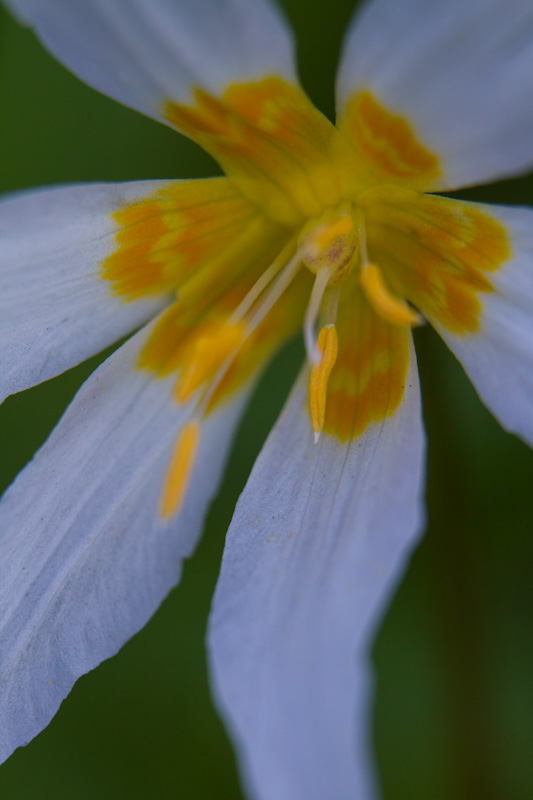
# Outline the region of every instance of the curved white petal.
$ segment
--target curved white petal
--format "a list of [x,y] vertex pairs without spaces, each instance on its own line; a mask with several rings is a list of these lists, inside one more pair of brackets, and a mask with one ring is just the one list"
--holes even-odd
[[480,296],[482,306],[479,329],[471,335],[460,336],[452,334],[432,319],[432,323],[462,364],[484,403],[507,430],[517,434],[533,446],[533,209],[490,206],[479,204],[484,213],[503,223],[510,237],[511,257],[500,268],[489,276],[495,291]]
[[368,706],[371,695],[367,652],[385,605],[398,580],[421,526],[421,477],[424,451],[415,360],[412,352],[404,397],[396,412],[345,446],[326,436],[315,447],[305,408],[305,386],[300,381],[262,452],[239,502],[227,538],[221,573],[214,600],[209,637],[213,684],[222,714],[230,726],[241,757],[244,779],[252,797],[262,800],[366,800],[374,796],[373,762],[369,751]]
[[158,516],[158,504],[163,480],[176,433],[188,411],[171,403],[169,383],[134,370],[133,364],[146,333],[141,331],[107,360],[84,384],[51,437],[6,493],[0,508],[0,761],[38,733],[49,722],[77,678],[113,654],[149,619],[171,587],[178,583],[183,559],[191,554],[197,540],[207,506],[216,489],[226,454],[244,398],[243,394],[205,419],[187,496],[178,517],[165,523]]
[[143,181],[121,184],[65,186],[7,197],[0,204],[0,401],[8,395],[49,379],[103,349],[151,318],[166,302],[162,297],[125,303],[112,295],[109,284],[97,274],[101,263],[117,247],[113,237],[118,228],[110,215],[124,204],[140,200],[161,186],[165,182]]
[[412,125],[421,143],[441,159],[444,175],[433,188],[457,187],[490,180],[525,170],[533,165],[533,103],[533,5],[527,0],[372,0],[354,21],[347,34],[338,76],[337,93],[340,115],[348,98],[359,90],[370,90],[389,111],[405,116]]
[[226,83],[260,78],[272,73],[293,79],[294,71],[291,35],[276,8],[266,0],[91,0],[8,0],[8,4],[21,19],[33,27],[49,51],[86,83],[124,104],[165,122],[160,112],[165,101],[188,101],[193,87],[199,87],[216,94]]

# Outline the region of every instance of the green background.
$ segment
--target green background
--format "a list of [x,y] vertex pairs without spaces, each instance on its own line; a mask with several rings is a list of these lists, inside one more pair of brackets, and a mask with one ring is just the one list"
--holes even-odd
[[[533,798],[533,632],[532,453],[515,438],[504,433],[481,405],[458,365],[428,327],[416,332],[428,441],[428,529],[385,620],[373,652],[378,678],[373,732],[385,800],[501,800]],[[200,547],[186,567],[180,588],[172,592],[150,623],[113,658],[80,680],[48,728],[26,748],[18,750],[0,770],[1,800],[160,798],[236,800],[241,797],[232,751],[209,698],[203,641],[205,626],[226,530],[235,503],[263,441],[280,408],[300,357],[300,344],[292,344],[269,369],[240,428],[220,494],[211,508]],[[88,89],[49,57],[34,39],[0,10],[0,191],[65,182],[208,176],[216,171],[210,159],[189,141]],[[99,364],[100,356],[50,382],[8,399],[0,409],[0,489],[6,487],[46,437],[81,382]],[[288,0],[284,5],[297,31],[302,80],[311,97],[330,117],[333,112],[333,80],[340,41],[354,3],[314,0]],[[463,193],[471,199],[533,204],[533,181],[531,177]]]

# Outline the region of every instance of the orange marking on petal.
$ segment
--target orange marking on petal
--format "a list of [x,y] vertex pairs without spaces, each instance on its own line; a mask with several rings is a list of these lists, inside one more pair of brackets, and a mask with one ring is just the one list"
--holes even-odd
[[156,374],[157,376],[164,377],[179,368],[183,352],[187,345],[187,338],[190,334],[192,323],[187,325],[178,303],[174,303],[167,310],[162,313],[140,352],[137,363],[137,367]]
[[499,269],[511,254],[510,240],[503,224],[490,215],[490,210],[478,205],[430,195],[421,195],[393,188],[375,199],[365,210],[369,249],[384,271],[393,290],[417,306],[426,317],[437,321],[450,331],[460,334],[474,333],[478,328],[483,294],[494,290],[489,275]]
[[194,464],[198,448],[200,436],[200,427],[198,422],[193,420],[184,425],[177,437],[165,477],[160,497],[159,510],[160,516],[166,521],[176,515],[182,506]]
[[[215,259],[219,262],[260,218],[257,209],[241,196],[229,180],[222,178],[169,183],[152,196],[123,208],[112,215],[117,227],[115,237],[116,249],[102,264],[102,277],[110,282],[113,293],[128,301],[149,295],[175,291],[194,273]],[[264,225],[272,233],[272,224],[268,222]]]
[[392,327],[383,321],[369,306],[360,289],[353,289],[342,296],[337,318],[337,326],[339,334],[339,352],[328,383],[324,431],[344,441],[361,434],[370,423],[378,423],[395,411],[403,396],[408,360],[409,328]]
[[163,105],[162,115],[173,125],[197,142],[218,161],[242,192],[274,219],[288,225],[299,225],[306,218],[319,216],[325,206],[338,205],[347,186],[351,186],[356,167],[351,147],[335,128],[314,106],[299,87],[272,75],[259,81],[230,85],[217,98],[198,88],[192,90],[192,103],[185,104],[168,101]]
[[429,190],[441,173],[438,157],[427,149],[419,140],[414,128],[407,118],[390,112],[378,102],[370,91],[359,91],[347,102],[343,116],[337,125],[353,144],[360,159],[364,164],[373,182],[400,183],[406,187]]

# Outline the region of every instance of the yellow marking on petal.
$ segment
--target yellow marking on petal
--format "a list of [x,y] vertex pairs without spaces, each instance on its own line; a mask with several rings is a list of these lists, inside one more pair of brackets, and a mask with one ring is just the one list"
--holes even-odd
[[392,113],[379,103],[370,91],[358,91],[347,103],[342,117],[338,124],[339,129],[344,133],[356,149],[359,159],[367,169],[369,183],[397,183],[409,188],[426,190],[431,189],[442,172],[438,157],[421,143],[412,123],[404,116]]
[[367,299],[373,308],[387,323],[397,326],[412,326],[420,324],[421,318],[406,302],[392,294],[387,287],[379,267],[373,263],[367,263],[362,266],[359,280]]
[[166,101],[161,112],[169,122],[197,142],[218,161],[226,173],[249,200],[260,207],[273,219],[287,225],[297,225],[310,218],[319,216],[325,207],[338,205],[346,194],[352,192],[357,165],[351,145],[314,106],[301,89],[276,76],[270,76],[254,82],[229,85],[217,98],[198,88],[191,90],[192,103],[184,104]]
[[[243,262],[246,268],[255,251],[275,249],[280,237],[286,237],[286,232],[261,215],[257,208],[246,200],[226,177],[202,180],[170,182],[153,194],[115,212],[112,217],[117,226],[115,237],[116,249],[103,263],[101,274],[103,279],[110,282],[111,292],[126,301],[135,300],[141,297],[175,291],[208,268],[213,272],[216,265],[220,275],[225,275],[233,264]],[[242,252],[245,247],[252,252],[243,259]]]
[[198,448],[200,436],[200,427],[198,421],[192,420],[184,425],[177,437],[165,477],[160,497],[159,510],[160,516],[166,521],[176,515],[181,508],[190,479]]
[[175,397],[178,402],[183,403],[187,402],[194,393],[205,381],[214,376],[217,371],[237,348],[244,338],[245,328],[243,322],[230,324],[226,323],[209,335],[198,337],[194,343],[194,347],[190,362],[179,379],[175,391]]
[[[217,358],[222,360],[237,329],[230,318],[278,256],[295,250],[295,235],[273,222],[242,196],[229,179],[216,179],[169,183],[148,197],[122,209],[113,215],[117,227],[115,252],[103,263],[102,276],[109,283],[113,292],[126,302],[154,294],[167,294],[171,303],[154,325],[139,355],[137,366],[161,378],[175,372],[178,378],[176,391],[183,400],[211,377],[208,352],[210,338],[219,349]],[[268,320],[252,340],[257,346],[256,358],[243,351],[215,394],[209,408],[225,394],[236,389],[283,338],[294,331],[300,325],[302,300],[292,293],[290,303],[282,305],[287,316],[280,320],[275,313],[277,329],[273,330]],[[217,337],[224,328],[225,334],[221,340]]]
[[369,248],[373,258],[378,261],[392,290],[411,302],[430,320],[435,320],[451,332],[464,335],[475,332],[478,328],[483,294],[494,291],[489,275],[499,269],[511,256],[511,243],[504,225],[491,215],[490,207],[431,195],[423,195],[391,187],[376,193],[364,210]]
[[325,418],[328,380],[337,358],[338,350],[338,340],[335,325],[326,325],[321,329],[317,338],[316,347],[319,354],[319,361],[312,366],[309,382],[308,393],[308,400],[311,425],[315,435],[315,443],[323,429]]

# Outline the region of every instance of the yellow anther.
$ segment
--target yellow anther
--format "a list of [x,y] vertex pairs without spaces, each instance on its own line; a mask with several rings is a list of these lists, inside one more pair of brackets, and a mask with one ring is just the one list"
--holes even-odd
[[375,263],[367,263],[362,266],[359,278],[361,286],[368,301],[376,313],[393,326],[413,326],[421,324],[422,319],[404,300],[393,295],[386,285],[381,271]]
[[201,386],[203,382],[212,377],[225,361],[239,346],[244,336],[244,322],[238,322],[231,324],[224,324],[215,332],[208,335],[200,336],[196,341],[188,365],[184,370],[180,377],[175,390],[175,398],[180,403],[186,403],[197,389]]
[[308,395],[308,401],[311,424],[315,438],[315,442],[317,442],[324,425],[326,409],[327,386],[330,374],[336,361],[338,352],[338,339],[335,325],[327,325],[322,327],[317,337],[316,348],[320,356],[319,361],[312,366],[309,382]]
[[351,217],[347,214],[343,214],[335,219],[318,226],[314,232],[309,243],[309,247],[313,256],[319,256],[338,238],[348,233],[351,229],[353,225]]
[[168,520],[180,510],[190,478],[198,447],[200,436],[200,427],[198,422],[194,420],[186,423],[178,435],[174,447],[165,477],[160,497],[159,510],[160,515],[164,520]]

